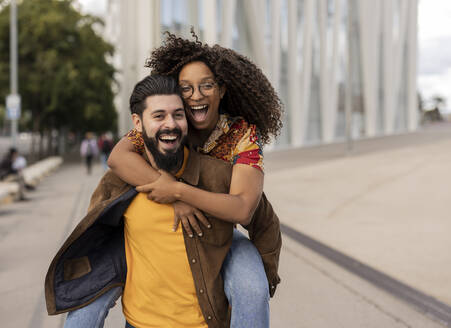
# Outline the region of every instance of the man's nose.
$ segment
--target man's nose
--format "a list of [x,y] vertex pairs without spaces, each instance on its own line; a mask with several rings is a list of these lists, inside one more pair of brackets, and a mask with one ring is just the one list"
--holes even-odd
[[173,115],[167,115],[166,119],[164,123],[164,126],[167,128],[172,129],[176,127],[177,125],[176,121],[175,120],[172,116]]

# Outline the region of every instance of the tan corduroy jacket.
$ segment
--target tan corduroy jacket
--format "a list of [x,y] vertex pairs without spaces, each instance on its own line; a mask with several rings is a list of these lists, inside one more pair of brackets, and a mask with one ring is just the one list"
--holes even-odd
[[[52,315],[74,310],[87,305],[115,286],[124,286],[127,271],[125,256],[123,224],[123,214],[137,193],[135,189],[121,180],[110,171],[104,175],[92,197],[88,212],[70,235],[51,262],[45,281],[45,294],[48,313]],[[206,215],[212,225],[212,229],[205,229],[203,236],[190,238],[184,231],[184,240],[201,310],[209,327],[228,327],[229,319],[228,303],[223,288],[223,282],[220,271],[232,241],[233,224]],[[251,222],[247,227],[251,241],[255,244],[262,257],[269,284],[270,295],[273,296],[277,285],[280,281],[277,271],[281,244],[279,221],[270,204],[263,195]],[[229,163],[190,150],[187,166],[181,178],[184,182],[212,192],[228,193],[231,179],[232,167]]]

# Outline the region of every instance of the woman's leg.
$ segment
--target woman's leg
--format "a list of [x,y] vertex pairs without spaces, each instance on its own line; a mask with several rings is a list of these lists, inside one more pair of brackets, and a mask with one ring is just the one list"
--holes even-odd
[[232,245],[224,263],[222,269],[224,284],[224,290],[231,306],[231,328],[245,328],[249,327],[256,328],[265,328],[269,327],[269,294],[268,283],[261,257],[255,247],[249,239],[237,230],[235,228],[234,232]]
[[64,327],[65,328],[103,328],[105,319],[107,316],[109,311],[116,303],[116,301],[122,293],[122,287],[115,287],[110,290],[97,299],[93,302],[86,306],[68,313]]

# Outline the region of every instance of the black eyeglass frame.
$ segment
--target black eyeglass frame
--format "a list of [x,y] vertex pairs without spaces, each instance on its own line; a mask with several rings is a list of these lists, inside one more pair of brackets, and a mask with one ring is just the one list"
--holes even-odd
[[[190,84],[188,85],[181,85],[179,86],[181,94],[183,99],[187,99],[191,98],[194,93],[194,86]],[[203,94],[205,93],[201,90],[203,89],[202,87],[207,84],[211,84],[212,86],[211,90],[214,90],[214,88],[219,86],[219,84],[215,81],[208,81],[210,82],[205,82],[201,83],[197,86],[197,90],[198,88],[200,94],[205,97],[212,95],[210,94]],[[185,96],[183,90],[185,88],[187,88],[188,86],[191,90],[191,91],[188,96]]]

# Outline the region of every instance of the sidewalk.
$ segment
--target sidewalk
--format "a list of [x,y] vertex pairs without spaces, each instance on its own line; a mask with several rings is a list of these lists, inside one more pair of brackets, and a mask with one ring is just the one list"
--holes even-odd
[[[355,155],[342,156],[342,144],[267,154],[265,190],[283,223],[327,244],[447,303],[451,304],[451,256],[449,250],[451,245],[449,211],[449,185],[451,154],[451,132],[437,130],[412,135],[409,142],[404,136],[363,141],[371,152],[358,150],[361,144],[355,144]],[[102,173],[100,166],[95,166],[93,176],[86,176],[84,166],[65,165],[41,183],[28,202],[0,206],[0,282],[2,327],[62,328],[64,316],[47,316],[44,303],[43,282],[49,262],[62,242],[86,211],[90,196]],[[271,327],[359,327],[443,327],[406,304],[338,266],[285,236],[280,268],[282,282],[271,304]],[[120,304],[110,313],[105,327],[124,327]]]
[[85,167],[81,165],[65,165],[57,171],[42,181],[34,192],[29,193],[30,201],[13,203],[0,207],[0,254],[1,258],[0,277],[0,318],[2,318],[2,327],[9,328],[50,328],[63,327],[63,316],[47,316],[45,305],[43,288],[45,275],[50,261],[64,240],[83,216],[86,211],[90,197],[102,173],[100,166],[96,167],[92,176],[86,176]]
[[[283,223],[315,239],[451,306],[451,237],[450,205],[451,159],[451,125],[445,124],[433,127],[411,136],[409,141],[406,136],[366,140],[356,144],[354,154],[346,155],[344,144],[270,154],[267,167],[270,171],[265,178],[265,190]],[[282,257],[282,272],[293,272],[287,276],[272,307],[276,314],[286,313],[282,317],[296,327],[327,327],[333,322],[333,326],[356,327],[396,327],[395,323],[410,327],[429,327],[421,316],[406,313],[413,310],[391,297],[378,299],[383,293],[356,278],[350,280],[350,284],[340,278],[340,269],[324,261],[315,274],[303,270],[295,257],[300,257],[316,266],[315,257],[303,256],[303,248],[285,237],[285,266]],[[362,302],[369,301],[377,311],[385,313],[394,320],[392,324],[382,324],[342,298],[337,302],[336,294],[342,281],[345,289],[352,294],[360,295]],[[330,276],[331,280],[337,282],[336,288],[321,290],[323,285],[315,282],[321,275]],[[308,311],[309,325],[295,325],[296,320],[303,320],[302,301],[319,313]],[[309,287],[316,290],[308,296],[321,297],[321,301],[310,303],[311,298],[298,296]],[[292,289],[295,284],[290,282],[301,279],[308,280],[303,288]],[[319,323],[324,316],[336,319],[323,325]],[[291,311],[284,308],[288,304],[292,304]],[[351,321],[345,321],[348,314],[352,317]]]

